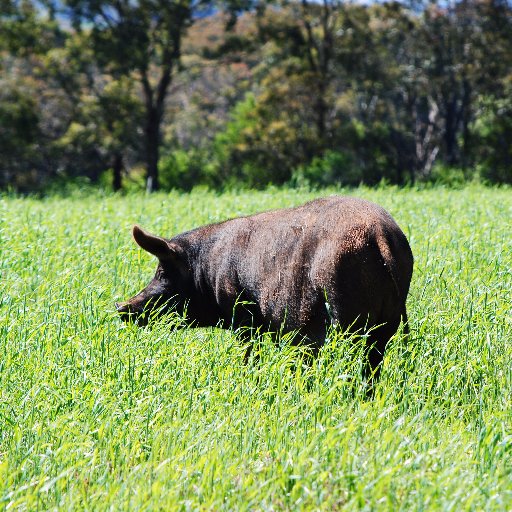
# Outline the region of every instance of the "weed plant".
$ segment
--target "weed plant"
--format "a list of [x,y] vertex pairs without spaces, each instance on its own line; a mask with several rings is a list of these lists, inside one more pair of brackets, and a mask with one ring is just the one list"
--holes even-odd
[[263,192],[166,194],[35,199],[0,197],[0,509],[13,510],[512,510],[512,353],[511,274],[512,190],[470,186],[460,190],[360,189],[348,192],[380,203],[390,211],[408,236],[416,259],[408,305],[412,336],[407,340],[399,332],[389,346],[373,399],[367,399],[362,374],[361,340],[333,330],[318,358],[308,365],[303,349],[291,347],[286,335],[275,345],[265,334],[257,342],[258,362],[242,363],[246,347],[232,332],[218,329],[189,329],[173,314],[144,329],[121,323],[114,310],[114,301],[129,298],[150,280],[157,263],[131,241],[130,228],[135,223],[166,237],[202,224],[271,208],[293,205],[336,190],[310,191],[271,189]]

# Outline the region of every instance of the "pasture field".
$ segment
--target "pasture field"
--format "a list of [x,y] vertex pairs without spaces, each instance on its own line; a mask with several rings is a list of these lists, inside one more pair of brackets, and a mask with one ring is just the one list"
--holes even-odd
[[333,331],[319,358],[310,365],[301,365],[301,351],[290,347],[284,338],[277,347],[264,336],[259,342],[260,364],[242,365],[244,346],[230,331],[180,328],[181,319],[171,317],[145,330],[121,323],[114,310],[114,300],[125,300],[144,286],[153,275],[156,262],[133,243],[130,230],[134,222],[165,237],[207,223],[266,209],[299,204],[314,197],[335,193],[334,189],[312,192],[287,189],[219,194],[201,191],[185,194],[69,196],[41,199],[2,197],[0,205],[0,509],[11,510],[485,510],[512,510],[512,190],[474,186],[459,190],[433,189],[362,188],[345,192],[379,202],[391,212],[408,237],[416,259],[408,307],[412,333],[407,341],[399,333],[389,346],[374,399],[367,399],[361,379],[361,341]]

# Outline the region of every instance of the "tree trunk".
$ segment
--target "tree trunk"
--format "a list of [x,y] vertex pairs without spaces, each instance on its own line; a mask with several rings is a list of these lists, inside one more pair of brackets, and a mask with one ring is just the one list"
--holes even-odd
[[444,122],[445,122],[443,139],[444,137],[445,155],[445,162],[451,166],[458,164],[458,155],[457,132],[458,125],[457,114],[457,96],[453,96],[445,101],[444,110]]
[[472,98],[472,89],[469,80],[465,79],[463,85],[463,98],[461,107],[462,111],[461,115],[462,121],[462,152],[461,163],[464,170],[466,170],[469,166],[472,155],[471,146],[471,134],[469,126],[471,121],[472,113],[471,96]]
[[145,99],[146,109],[146,125],[145,129],[147,180],[146,184],[147,192],[153,192],[158,190],[160,186],[158,166],[161,134],[161,124],[164,116],[165,100],[168,88],[171,83],[173,64],[178,61],[180,56],[179,47],[181,32],[174,42],[175,51],[171,54],[168,48],[165,52],[164,59],[166,63],[163,67],[161,75],[157,85],[154,89],[151,85],[145,68],[142,72],[142,82]]
[[160,116],[159,116],[156,108],[152,107],[147,111],[147,121],[145,133],[146,137],[146,154],[147,176],[147,192],[153,192],[158,190],[160,185],[159,182],[158,163],[159,159],[160,133]]
[[113,171],[113,179],[112,183],[114,192],[121,190],[122,186],[122,180],[123,160],[122,153],[116,152],[114,156],[112,167]]
[[317,127],[317,134],[321,150],[325,149],[326,131],[326,120],[328,107],[325,100],[325,85],[323,82],[323,78],[321,78],[322,82],[318,88],[318,96],[316,102],[316,111],[317,117],[316,121]]

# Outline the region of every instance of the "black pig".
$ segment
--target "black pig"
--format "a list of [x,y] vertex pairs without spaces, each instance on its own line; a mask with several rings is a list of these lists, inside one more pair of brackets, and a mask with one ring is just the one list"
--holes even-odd
[[383,208],[365,200],[349,197],[329,197],[312,201],[295,208],[276,210],[233,219],[195,229],[168,239],[152,235],[137,226],[133,227],[133,236],[138,245],[158,258],[159,262],[154,278],[145,289],[129,300],[116,306],[123,319],[145,324],[151,312],[163,313],[171,307],[187,314],[187,318],[194,326],[252,327],[272,331],[298,331],[300,337],[316,349],[324,342],[327,326],[332,323],[354,330],[375,326],[368,339],[370,369],[375,369],[382,359],[386,344],[398,328],[401,320],[407,325],[406,302],[413,269],[413,256],[406,237],[394,220]]

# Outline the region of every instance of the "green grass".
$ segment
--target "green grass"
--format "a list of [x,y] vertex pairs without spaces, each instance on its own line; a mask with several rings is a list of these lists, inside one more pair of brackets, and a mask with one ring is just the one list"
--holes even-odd
[[474,186],[459,190],[360,189],[350,192],[380,203],[392,213],[409,238],[415,257],[415,270],[408,304],[412,333],[408,342],[398,335],[387,351],[383,372],[373,400],[364,399],[357,343],[336,332],[313,366],[300,366],[300,353],[283,343],[281,349],[262,338],[260,365],[242,366],[243,347],[230,331],[174,329],[180,319],[158,322],[151,330],[122,325],[114,312],[113,301],[126,299],[145,285],[154,272],[155,261],[136,247],[129,231],[135,222],[165,237],[205,223],[266,209],[297,204],[327,193],[286,190],[217,194],[197,191],[189,195],[172,194],[26,199],[4,197],[0,203],[0,509],[17,510],[313,510],[512,510],[512,190]]

